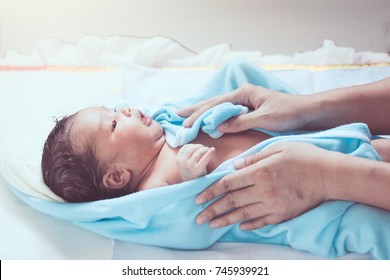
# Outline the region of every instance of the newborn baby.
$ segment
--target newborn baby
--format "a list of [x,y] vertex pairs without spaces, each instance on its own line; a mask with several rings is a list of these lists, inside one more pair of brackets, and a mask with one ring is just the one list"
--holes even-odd
[[58,121],[45,143],[42,159],[42,168],[44,181],[56,194],[69,202],[85,202],[117,197],[143,190],[175,184],[202,176],[212,171],[225,161],[238,155],[262,141],[271,137],[263,133],[252,130],[234,134],[225,135],[218,139],[214,139],[201,132],[194,141],[179,148],[173,148],[166,143],[163,129],[160,124],[139,110],[131,108],[123,108],[117,111],[103,107],[89,107]]

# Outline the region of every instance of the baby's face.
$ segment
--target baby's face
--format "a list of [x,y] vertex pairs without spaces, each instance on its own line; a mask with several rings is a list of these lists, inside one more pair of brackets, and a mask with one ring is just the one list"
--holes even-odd
[[[79,111],[76,116],[73,133],[72,134],[73,141],[91,141],[95,146],[98,159],[107,163],[119,163],[124,164],[126,168],[131,168],[135,164],[139,167],[149,163],[161,149],[165,141],[163,130],[160,124],[149,117],[144,115],[139,110],[130,108],[124,108],[116,112],[114,110],[103,107],[92,107]],[[81,147],[84,144],[80,143]]]

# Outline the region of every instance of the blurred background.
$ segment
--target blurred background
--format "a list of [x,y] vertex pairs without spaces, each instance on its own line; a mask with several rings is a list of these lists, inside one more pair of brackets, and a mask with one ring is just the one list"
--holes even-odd
[[222,43],[231,43],[233,50],[259,50],[266,54],[282,53],[288,55],[297,52],[315,49],[321,45],[324,39],[334,40],[340,46],[351,47],[358,51],[390,52],[390,0],[384,0],[176,0],[0,0],[0,57],[4,57],[8,50],[15,50],[27,54],[31,52],[36,42],[41,39],[54,38],[67,43],[75,43],[85,35],[111,36],[122,35],[148,37],[157,35],[172,38],[195,52],[199,52],[209,47]]

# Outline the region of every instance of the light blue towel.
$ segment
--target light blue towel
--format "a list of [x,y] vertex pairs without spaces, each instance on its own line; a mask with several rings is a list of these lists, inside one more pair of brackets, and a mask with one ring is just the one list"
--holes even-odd
[[[84,228],[111,238],[139,243],[179,249],[199,249],[206,248],[218,241],[252,242],[285,245],[327,257],[335,257],[351,252],[370,254],[376,259],[390,259],[390,213],[379,209],[351,202],[334,201],[324,203],[312,210],[292,220],[252,231],[241,231],[238,224],[214,230],[207,225],[198,226],[195,222],[195,218],[207,205],[196,205],[194,201],[196,195],[217,180],[234,170],[231,159],[224,163],[213,172],[201,178],[171,186],[140,192],[114,199],[85,203],[72,204],[51,202],[28,196],[15,189],[15,193],[28,204],[40,211],[76,224]],[[271,75],[246,62],[235,61],[223,68],[197,96],[179,103],[166,105],[152,116],[164,126],[169,143],[175,146],[192,141],[201,128],[215,137],[220,136],[215,128],[228,117],[245,112],[246,108],[228,103],[219,106],[202,115],[192,128],[182,128],[183,119],[175,113],[178,108],[209,97],[232,90],[247,82],[263,86],[284,92],[293,93],[288,87]],[[379,160],[379,156],[370,145],[371,136],[366,124],[351,124],[320,132],[308,133],[298,132],[278,135],[272,132],[274,137],[262,142],[239,156],[245,156],[261,150],[276,142],[285,141],[309,142],[325,149],[337,151],[356,156]]]
[[176,148],[192,141],[196,138],[200,130],[208,134],[213,138],[220,138],[223,134],[216,129],[218,125],[231,117],[246,113],[248,112],[248,108],[240,105],[234,105],[231,103],[223,103],[203,113],[194,123],[191,127],[187,128],[182,126],[182,123],[185,119],[176,114],[175,112],[179,107],[172,104],[167,104],[165,105],[153,115],[153,118],[161,124],[164,129],[167,143],[171,146]]

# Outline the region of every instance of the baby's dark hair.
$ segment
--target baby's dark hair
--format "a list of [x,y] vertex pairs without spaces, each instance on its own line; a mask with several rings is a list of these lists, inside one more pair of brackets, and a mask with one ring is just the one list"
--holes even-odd
[[44,145],[41,164],[43,179],[46,185],[57,195],[69,202],[86,202],[117,197],[127,194],[125,188],[117,190],[108,188],[103,185],[102,180],[106,166],[96,158],[94,146],[90,141],[86,141],[87,144],[81,148],[72,143],[71,134],[72,127],[75,121],[77,113],[60,119],[55,119],[55,126],[50,133]]

